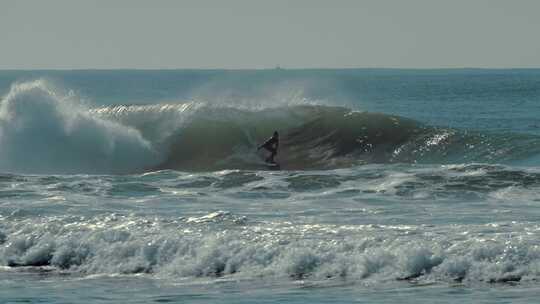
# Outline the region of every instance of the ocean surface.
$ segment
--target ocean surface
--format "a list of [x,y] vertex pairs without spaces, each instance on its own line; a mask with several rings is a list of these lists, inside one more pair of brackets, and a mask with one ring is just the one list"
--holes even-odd
[[[162,70],[0,71],[0,303],[12,303],[522,303],[537,303],[540,290],[540,70],[493,70],[471,69],[415,70],[373,69],[279,70]],[[268,167],[258,146],[276,130],[280,133],[279,168]]]

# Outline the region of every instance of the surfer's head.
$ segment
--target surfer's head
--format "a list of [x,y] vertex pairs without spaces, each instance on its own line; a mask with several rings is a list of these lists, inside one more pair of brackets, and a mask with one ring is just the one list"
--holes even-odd
[[277,131],[274,131],[273,136],[274,137],[279,137],[279,135]]

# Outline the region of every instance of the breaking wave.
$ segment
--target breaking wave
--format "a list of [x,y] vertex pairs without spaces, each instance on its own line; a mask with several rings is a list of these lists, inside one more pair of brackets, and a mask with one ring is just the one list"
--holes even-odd
[[119,106],[96,109],[92,111],[101,117],[122,123],[138,130],[160,150],[165,160],[153,169],[199,170],[243,169],[254,170],[265,169],[263,153],[256,153],[256,147],[277,129],[280,133],[281,143],[277,159],[282,169],[293,170],[343,168],[372,163],[434,163],[441,164],[479,162],[498,163],[515,163],[532,161],[540,155],[540,137],[532,135],[512,134],[493,134],[429,126],[408,118],[380,113],[359,112],[347,108],[321,105],[301,105],[251,110],[234,107],[217,107],[194,102],[179,105]]
[[241,106],[213,105],[197,102],[170,104],[113,106],[89,109],[81,105],[74,97],[59,94],[43,80],[13,85],[11,90],[2,100],[0,106],[0,170],[5,172],[28,173],[129,173],[161,169],[190,170],[246,169],[251,170],[265,169],[263,152],[257,153],[256,147],[275,130],[280,131],[282,143],[277,159],[282,169],[291,170],[344,168],[369,163],[439,163],[486,162],[504,163],[537,160],[540,153],[540,137],[532,135],[508,134],[490,134],[464,130],[428,126],[407,118],[379,113],[360,112],[343,107],[309,104],[250,108]]
[[[253,226],[246,217],[238,217],[228,212],[220,211],[202,216],[176,219],[142,218],[114,215],[99,218],[67,217],[48,218],[40,221],[10,219],[11,225],[4,225],[0,235],[0,263],[10,270],[55,272],[78,275],[109,274],[146,274],[167,278],[191,278],[232,276],[237,279],[283,278],[295,280],[315,280],[342,279],[382,284],[397,280],[428,282],[439,281],[446,282],[491,283],[538,280],[540,257],[536,238],[529,231],[539,229],[526,224],[515,223],[440,227],[439,232],[422,234],[423,226],[392,225],[293,225],[285,223],[263,223]],[[512,239],[507,236],[508,230],[512,231]],[[497,231],[487,237],[485,233]]]
[[91,114],[82,106],[69,96],[58,94],[43,80],[13,85],[10,92],[2,99],[0,106],[0,170],[7,172],[32,173],[100,173],[105,172],[116,173],[140,170],[158,161],[150,143],[142,137],[139,131],[112,121],[101,119]]

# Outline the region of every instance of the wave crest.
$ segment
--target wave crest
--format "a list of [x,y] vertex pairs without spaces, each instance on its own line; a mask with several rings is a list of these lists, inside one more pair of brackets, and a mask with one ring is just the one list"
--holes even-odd
[[72,98],[58,93],[42,80],[15,84],[0,103],[0,170],[4,172],[33,173],[115,173],[141,170],[159,161],[149,142],[143,138],[138,130],[91,115],[86,109]]

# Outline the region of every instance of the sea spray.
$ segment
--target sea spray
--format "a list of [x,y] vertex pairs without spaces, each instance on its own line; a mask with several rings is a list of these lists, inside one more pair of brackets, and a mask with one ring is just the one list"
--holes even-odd
[[43,80],[14,84],[8,94],[0,102],[0,170],[4,172],[31,173],[121,173],[138,171],[157,163],[159,158],[148,141],[135,129],[90,115],[88,110],[71,97],[60,94]]

